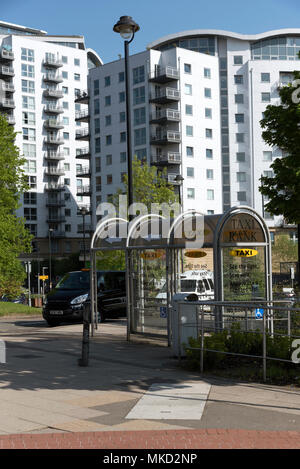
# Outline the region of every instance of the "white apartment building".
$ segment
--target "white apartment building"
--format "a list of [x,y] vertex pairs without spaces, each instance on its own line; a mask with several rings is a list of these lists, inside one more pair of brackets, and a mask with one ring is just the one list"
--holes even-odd
[[[272,218],[264,209],[264,202],[258,188],[261,175],[270,174],[270,165],[275,157],[281,156],[280,150],[270,148],[262,141],[260,122],[267,104],[279,104],[278,86],[290,82],[293,70],[300,70],[300,64],[297,55],[300,50],[300,29],[284,29],[255,35],[244,35],[218,30],[193,30],[170,35],[149,44],[146,51],[130,56],[132,138],[135,155],[160,168],[167,168],[169,183],[178,184],[174,180],[178,173],[184,177],[181,189],[184,210],[196,208],[207,213],[221,213],[230,207],[242,204],[251,206],[264,216],[270,227],[280,226],[283,222],[281,217]],[[92,184],[92,194],[94,207],[101,201],[107,201],[122,185],[122,176],[126,171],[126,138],[124,60],[120,60],[89,70],[88,89],[90,104],[90,129]]]
[[[17,214],[25,218],[26,225],[35,237],[35,252],[30,256],[38,258],[48,257],[49,249],[49,234],[52,254],[62,257],[80,250],[83,218],[79,210],[83,206],[90,212],[90,193],[87,189],[89,179],[84,158],[87,152],[88,126],[85,116],[86,104],[75,103],[75,96],[87,87],[88,68],[100,66],[102,62],[98,55],[85,47],[83,36],[52,36],[43,31],[0,21],[0,112],[6,114],[9,122],[17,133],[16,144],[26,159],[24,170],[30,187],[29,191],[21,196],[21,206]],[[85,224],[88,232],[90,222],[90,215],[86,215]]]

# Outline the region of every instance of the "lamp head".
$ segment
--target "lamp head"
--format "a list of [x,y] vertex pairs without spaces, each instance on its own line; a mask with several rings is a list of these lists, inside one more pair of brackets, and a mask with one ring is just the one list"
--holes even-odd
[[129,16],[122,16],[116,24],[114,25],[113,30],[118,33],[120,34],[123,39],[127,40],[132,38],[135,32],[137,32],[140,28],[138,24],[134,22],[134,20]]

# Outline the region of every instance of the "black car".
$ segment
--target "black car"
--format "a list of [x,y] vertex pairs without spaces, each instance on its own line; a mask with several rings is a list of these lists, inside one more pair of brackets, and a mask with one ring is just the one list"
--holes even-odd
[[[90,272],[83,269],[83,271],[68,272],[47,295],[43,310],[43,316],[49,325],[54,326],[64,322],[71,322],[82,321],[84,307],[86,302],[90,302]],[[98,298],[98,318],[99,322],[103,322],[107,318],[114,318],[126,316],[126,289],[125,272],[119,271],[97,271]]]

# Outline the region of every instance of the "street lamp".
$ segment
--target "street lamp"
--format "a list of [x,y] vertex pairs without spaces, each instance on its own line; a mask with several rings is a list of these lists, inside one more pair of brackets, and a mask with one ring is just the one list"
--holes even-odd
[[130,208],[133,203],[133,195],[132,172],[132,150],[131,127],[130,97],[130,80],[129,57],[129,44],[133,41],[135,34],[140,28],[138,24],[133,21],[132,17],[128,16],[122,16],[117,23],[113,26],[113,31],[119,33],[124,40],[125,60],[125,75],[126,97],[126,112],[127,134],[127,162],[128,184],[128,207]]
[[83,243],[84,261],[84,269],[86,265],[86,253],[85,236],[85,217],[88,213],[88,209],[86,207],[82,207],[80,210],[80,214],[82,215],[83,219]]
[[180,208],[182,204],[181,189],[184,179],[182,175],[180,174],[178,174],[174,179],[178,184],[179,182],[179,190],[178,192],[179,196],[179,200]]
[[51,241],[51,234],[54,230],[51,228],[49,228],[49,288],[51,291],[52,281],[52,261],[51,256],[52,258]]

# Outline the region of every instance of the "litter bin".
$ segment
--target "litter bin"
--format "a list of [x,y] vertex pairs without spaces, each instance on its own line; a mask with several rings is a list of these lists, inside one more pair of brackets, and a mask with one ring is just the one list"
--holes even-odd
[[[199,321],[198,314],[198,309],[194,302],[198,300],[198,296],[195,294],[178,293],[173,295],[172,302],[171,321],[172,337],[172,341],[171,345],[174,355],[182,357],[186,355],[183,344],[188,345],[189,337],[198,338],[198,325]],[[179,304],[177,303],[184,301],[184,304]]]

